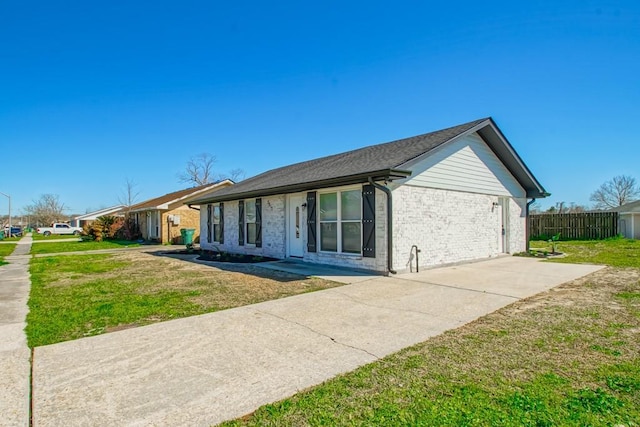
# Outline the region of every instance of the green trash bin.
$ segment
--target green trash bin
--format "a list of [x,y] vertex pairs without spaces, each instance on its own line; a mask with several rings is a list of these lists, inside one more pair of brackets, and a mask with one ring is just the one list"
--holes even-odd
[[195,233],[195,229],[189,228],[190,229],[185,228],[181,228],[180,231],[182,237],[183,243],[184,244],[188,247],[192,246],[193,244],[193,238]]
[[5,234],[4,230],[0,230],[0,240],[3,240],[5,238]]

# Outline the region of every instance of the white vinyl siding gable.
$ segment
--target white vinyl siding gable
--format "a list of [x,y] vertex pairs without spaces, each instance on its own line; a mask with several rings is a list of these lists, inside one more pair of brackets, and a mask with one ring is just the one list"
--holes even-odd
[[475,133],[446,144],[435,152],[431,152],[428,157],[399,168],[403,169],[408,168],[413,172],[412,176],[402,183],[415,186],[502,196],[525,197],[525,192],[522,187],[482,139]]

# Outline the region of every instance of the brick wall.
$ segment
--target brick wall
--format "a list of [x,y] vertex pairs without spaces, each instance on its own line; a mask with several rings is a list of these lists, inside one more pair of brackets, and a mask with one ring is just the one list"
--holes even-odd
[[[394,264],[397,271],[409,271],[411,258],[410,251],[412,245],[416,244],[421,251],[419,255],[420,266],[427,267],[464,261],[493,257],[499,255],[499,243],[501,223],[501,207],[493,205],[500,203],[500,197],[496,196],[403,185],[393,190],[394,216]],[[524,213],[524,199],[509,199],[509,245],[511,252],[524,250],[524,228],[526,224]]]
[[278,258],[285,258],[285,195],[262,197],[262,248],[246,244],[241,247],[238,243],[238,201],[224,202],[224,244],[207,242],[207,210],[206,205],[201,206],[200,224],[203,234],[200,244],[202,249],[211,250],[219,250],[234,253],[257,255]]
[[509,198],[510,206],[509,210],[510,214],[509,223],[510,230],[509,252],[513,254],[514,253],[522,252],[526,250],[526,229],[527,225],[526,216],[526,208],[527,198]]
[[[194,242],[199,242],[200,236],[200,212],[185,205],[169,211],[163,211],[160,218],[161,242],[164,243],[181,244],[183,243],[180,231],[183,228],[192,228],[196,230],[194,236]],[[175,225],[172,222],[168,221],[169,215],[178,215],[180,218],[179,224]]]
[[[248,245],[238,246],[238,201],[224,202],[225,243],[221,244],[206,242],[207,213],[206,206],[201,207],[200,226],[203,231],[203,236],[201,242],[201,248],[211,250],[220,250],[235,253],[262,255],[282,259],[286,257],[287,199],[285,195],[262,197],[263,221],[263,248],[256,248]],[[377,219],[376,238],[376,258],[366,258],[359,255],[312,252],[308,252],[306,245],[307,238],[306,211],[303,212],[303,225],[301,229],[304,243],[305,241],[303,260],[308,262],[355,268],[381,272],[386,272],[386,194],[376,189],[376,215]]]

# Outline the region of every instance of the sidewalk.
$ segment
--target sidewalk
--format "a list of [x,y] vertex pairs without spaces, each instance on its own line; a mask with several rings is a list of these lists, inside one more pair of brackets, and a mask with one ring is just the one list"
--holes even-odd
[[28,235],[20,240],[13,253],[4,259],[10,263],[0,267],[0,373],[0,423],[4,426],[29,426],[30,364],[30,351],[27,345],[26,336],[24,331],[28,309],[27,305],[30,288],[29,266],[30,252],[32,237]]

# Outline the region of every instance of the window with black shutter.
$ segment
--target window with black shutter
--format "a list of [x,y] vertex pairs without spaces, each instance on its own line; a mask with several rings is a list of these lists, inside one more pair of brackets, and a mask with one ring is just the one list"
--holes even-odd
[[375,188],[371,185],[364,185],[362,191],[362,225],[363,243],[362,252],[364,257],[375,257],[375,196]]
[[238,244],[243,247],[245,241],[244,236],[244,226],[245,224],[244,219],[245,213],[244,206],[244,202],[245,201],[241,200],[238,202],[239,209],[238,210]]
[[316,252],[317,248],[316,237],[317,230],[316,225],[316,192],[307,192],[307,251],[310,252]]
[[262,207],[261,198],[256,198],[255,201],[255,234],[256,232],[255,241],[255,247],[262,247],[262,212],[261,205]]
[[219,207],[219,243],[222,244],[224,243],[224,204],[220,202]]
[[207,204],[207,243],[209,243],[213,242],[212,233],[212,208],[213,208],[211,204]]

